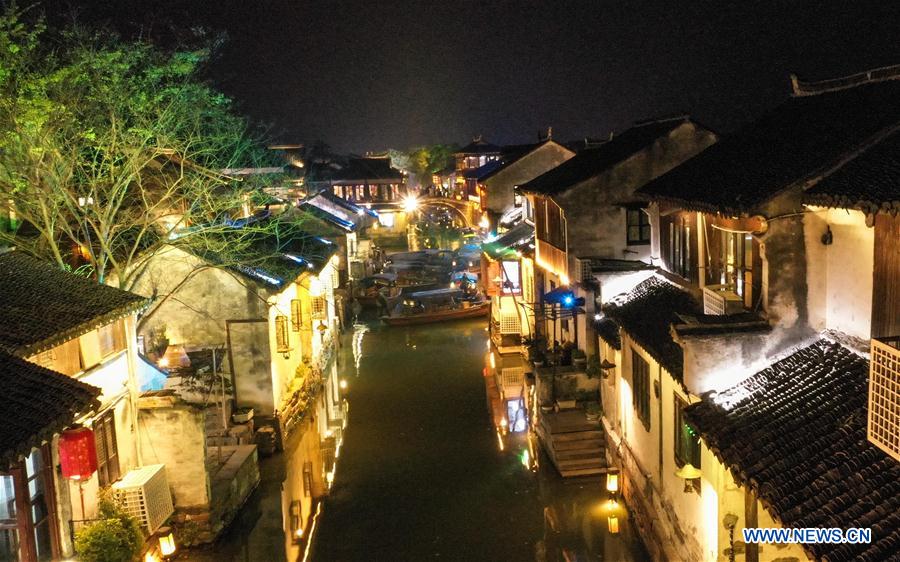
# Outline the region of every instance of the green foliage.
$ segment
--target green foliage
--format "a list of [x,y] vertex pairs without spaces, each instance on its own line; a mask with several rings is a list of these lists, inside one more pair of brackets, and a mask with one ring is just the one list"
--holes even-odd
[[142,260],[171,242],[173,232],[194,226],[189,236],[178,237],[177,244],[205,243],[205,234],[241,211],[242,203],[272,177],[235,181],[216,170],[272,165],[272,156],[254,129],[233,110],[231,99],[206,85],[200,74],[210,54],[209,49],[169,52],[141,42],[123,42],[111,33],[74,27],[49,33],[41,22],[27,23],[27,14],[13,6],[0,13],[0,202],[11,202],[17,216],[28,227],[0,232],[0,240],[62,265],[72,261],[71,247],[79,247],[101,283],[111,276],[127,289]]
[[141,550],[144,540],[143,534],[139,523],[128,515],[111,500],[107,495],[100,497],[98,520],[90,524],[76,534],[75,543],[75,549],[79,559],[85,562],[130,562],[136,559]]
[[432,175],[446,169],[453,161],[453,154],[457,147],[450,145],[437,144],[428,146],[416,147],[406,151],[391,150],[390,154],[393,167],[405,171],[414,176],[420,187],[428,187],[432,185]]

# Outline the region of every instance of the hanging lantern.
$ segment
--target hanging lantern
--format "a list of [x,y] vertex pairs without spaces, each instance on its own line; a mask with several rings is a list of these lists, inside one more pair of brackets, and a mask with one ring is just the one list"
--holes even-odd
[[89,479],[97,469],[97,459],[94,435],[92,430],[85,427],[65,430],[61,435],[59,441],[59,453],[63,478],[80,481]]
[[617,516],[609,516],[608,519],[608,529],[610,534],[619,534],[619,521]]
[[615,494],[619,489],[619,474],[617,470],[610,470],[606,476],[606,488],[608,492]]

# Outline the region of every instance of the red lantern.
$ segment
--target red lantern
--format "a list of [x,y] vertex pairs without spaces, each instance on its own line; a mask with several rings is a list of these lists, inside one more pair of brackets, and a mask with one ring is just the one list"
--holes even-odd
[[65,430],[61,435],[59,441],[59,453],[62,472],[63,477],[74,480],[88,480],[97,469],[96,446],[93,431],[84,427]]

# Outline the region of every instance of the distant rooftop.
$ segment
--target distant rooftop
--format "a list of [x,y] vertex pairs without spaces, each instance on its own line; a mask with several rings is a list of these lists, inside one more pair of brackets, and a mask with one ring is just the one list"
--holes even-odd
[[501,147],[485,141],[481,135],[479,135],[473,138],[472,142],[458,150],[454,155],[471,155],[494,154],[501,154]]
[[564,192],[578,184],[603,172],[653,144],[655,142],[686,122],[688,117],[681,116],[675,118],[641,123],[634,126],[597,147],[583,150],[567,161],[524,184],[518,187],[525,192],[552,195]]
[[389,158],[351,158],[347,163],[347,165],[331,173],[331,181],[374,180],[392,180],[401,181],[403,177],[401,172],[391,166],[391,162]]

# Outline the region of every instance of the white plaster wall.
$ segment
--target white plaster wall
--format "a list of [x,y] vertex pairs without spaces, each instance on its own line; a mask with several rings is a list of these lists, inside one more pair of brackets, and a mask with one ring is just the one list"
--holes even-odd
[[[289,394],[299,366],[304,356],[308,351],[303,348],[300,331],[293,332],[291,314],[291,300],[299,298],[296,282],[286,285],[282,291],[269,299],[268,326],[269,355],[271,359],[271,368],[273,403],[276,409],[280,409],[282,402]],[[276,316],[287,316],[287,326],[290,352],[285,353],[277,351],[276,324]],[[309,301],[303,303],[303,307],[310,307]]]
[[[866,227],[864,214],[860,211],[841,209],[814,208],[804,215],[804,234],[808,259],[807,272],[807,282],[809,293],[810,325],[815,330],[834,329],[862,339],[869,339],[871,332],[874,256],[874,228]],[[832,245],[823,245],[821,239],[827,228],[832,231]]]
[[205,466],[207,456],[204,412],[201,410],[183,404],[172,407],[140,409],[138,414],[141,431],[141,437],[146,464],[165,464],[168,483],[173,493],[174,504],[178,508],[208,508],[210,499],[210,481]]

